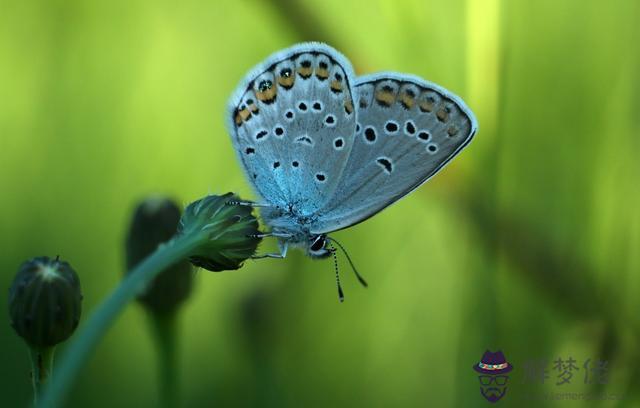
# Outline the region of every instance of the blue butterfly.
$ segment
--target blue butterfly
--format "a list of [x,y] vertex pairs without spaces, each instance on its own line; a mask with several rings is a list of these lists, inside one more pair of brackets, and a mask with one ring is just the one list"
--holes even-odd
[[412,75],[390,72],[356,77],[349,61],[340,53],[328,45],[316,42],[299,44],[276,53],[252,69],[236,89],[228,103],[227,122],[235,148],[248,178],[263,201],[258,203],[243,202],[234,204],[260,206],[262,219],[271,230],[268,235],[278,237],[280,253],[261,256],[284,258],[290,246],[302,247],[310,257],[324,258],[334,254],[331,238],[326,235],[362,222],[413,191],[439,171],[471,141],[478,128],[474,115],[460,98],[443,88]]

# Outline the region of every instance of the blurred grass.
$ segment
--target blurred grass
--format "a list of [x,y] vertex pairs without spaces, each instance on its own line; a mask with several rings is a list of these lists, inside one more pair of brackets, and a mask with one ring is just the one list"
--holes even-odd
[[[640,226],[639,162],[640,106],[639,4],[633,0],[594,2],[417,1],[357,3],[296,1],[172,2],[0,1],[0,186],[4,199],[0,203],[0,280],[7,288],[20,261],[35,255],[60,255],[70,261],[82,278],[86,314],[119,280],[124,266],[123,241],[130,210],[139,197],[158,191],[188,202],[210,192],[251,193],[234,156],[222,117],[227,96],[250,67],[273,51],[303,40],[327,41],[351,58],[358,73],[393,70],[415,73],[461,94],[478,115],[481,130],[474,142],[453,164],[415,194],[355,229],[337,233],[371,284],[365,291],[345,272],[343,278],[347,299],[341,306],[336,302],[331,265],[294,254],[288,260],[250,263],[240,271],[220,274],[199,273],[196,293],[184,312],[181,366],[185,406],[233,405],[248,406],[484,406],[471,367],[487,348],[502,349],[516,368],[503,406],[540,406],[540,401],[522,401],[524,391],[564,391],[563,387],[519,385],[522,362],[535,358],[610,359],[609,391],[625,393],[624,407],[638,404],[638,310]],[[70,406],[155,406],[155,358],[140,308],[131,307],[102,343],[70,398]],[[4,379],[0,386],[0,406],[20,406],[30,398],[28,353],[2,316],[0,335]],[[544,406],[610,406],[616,403],[558,401]],[[568,391],[589,390],[580,381]]]

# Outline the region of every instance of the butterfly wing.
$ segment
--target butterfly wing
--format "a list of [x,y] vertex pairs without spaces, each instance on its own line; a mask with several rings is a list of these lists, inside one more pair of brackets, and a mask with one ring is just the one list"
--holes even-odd
[[477,123],[473,114],[460,98],[446,90],[418,77],[396,73],[381,73],[357,78],[355,87],[357,120],[356,137],[342,179],[332,198],[321,211],[321,215],[312,229],[313,233],[326,233],[351,226],[367,219],[406,195],[425,182],[442,168],[469,143],[477,130]]
[[229,101],[227,119],[234,145],[249,179],[258,193],[269,203],[293,209],[300,214],[313,214],[336,189],[353,143],[356,123],[352,96],[353,70],[347,59],[334,49],[322,43],[304,43],[286,49],[271,56],[252,70],[241,83]]

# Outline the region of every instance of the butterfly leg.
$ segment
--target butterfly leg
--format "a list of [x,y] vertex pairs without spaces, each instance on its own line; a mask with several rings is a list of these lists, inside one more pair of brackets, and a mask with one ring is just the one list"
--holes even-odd
[[280,249],[280,253],[270,253],[259,255],[255,255],[250,258],[252,259],[259,259],[270,258],[283,259],[286,257],[288,246],[288,242],[286,241],[280,241],[278,242]]
[[253,234],[249,235],[250,237],[257,238],[275,237],[278,238],[291,238],[292,236],[291,234],[274,232],[266,232],[268,233]]
[[231,200],[233,201],[229,201],[225,204],[230,205],[239,206],[260,207],[274,207],[273,205],[264,203],[258,203],[250,201],[245,201]]

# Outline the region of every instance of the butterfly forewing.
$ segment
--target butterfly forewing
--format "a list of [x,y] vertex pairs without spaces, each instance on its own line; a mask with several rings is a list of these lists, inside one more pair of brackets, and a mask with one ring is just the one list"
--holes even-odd
[[357,78],[354,90],[356,102],[357,124],[355,141],[340,183],[333,196],[320,211],[321,215],[312,232],[324,233],[348,227],[367,219],[412,191],[435,174],[469,143],[476,131],[478,125],[473,115],[461,99],[440,87],[413,76],[393,73],[385,73]]
[[353,144],[355,129],[355,109],[352,94],[353,73],[349,62],[333,48],[320,43],[308,43],[298,45],[275,54],[252,70],[238,88],[229,102],[228,120],[233,140],[247,174],[259,194],[269,203],[294,210],[301,215],[313,214],[333,193],[337,187]]

